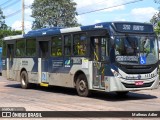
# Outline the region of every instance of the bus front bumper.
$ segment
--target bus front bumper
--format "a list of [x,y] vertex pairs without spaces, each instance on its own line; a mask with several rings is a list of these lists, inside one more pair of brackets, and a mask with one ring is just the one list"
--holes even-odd
[[106,80],[105,81],[105,90],[106,92],[119,91],[132,91],[152,89],[157,89],[159,86],[159,75],[156,76],[150,79],[140,80],[128,80],[120,78],[115,77],[111,77]]

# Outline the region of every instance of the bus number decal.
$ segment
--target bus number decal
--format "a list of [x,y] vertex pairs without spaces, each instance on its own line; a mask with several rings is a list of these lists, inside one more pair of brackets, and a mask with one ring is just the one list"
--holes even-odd
[[44,72],[42,72],[42,82],[45,82],[47,80],[46,73]]
[[82,62],[82,68],[88,68],[89,63],[88,59],[83,59]]
[[82,62],[81,58],[72,58],[73,65],[74,64],[82,64]]

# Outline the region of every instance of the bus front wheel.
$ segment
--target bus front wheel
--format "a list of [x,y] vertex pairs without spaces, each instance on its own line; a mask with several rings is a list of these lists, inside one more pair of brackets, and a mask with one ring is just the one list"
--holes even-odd
[[20,78],[21,82],[21,87],[24,89],[28,89],[30,86],[28,79],[28,76],[26,71],[22,71]]
[[85,75],[83,74],[82,74],[78,76],[76,83],[76,89],[79,96],[85,97],[89,96],[89,92],[90,94],[88,87],[87,79]]

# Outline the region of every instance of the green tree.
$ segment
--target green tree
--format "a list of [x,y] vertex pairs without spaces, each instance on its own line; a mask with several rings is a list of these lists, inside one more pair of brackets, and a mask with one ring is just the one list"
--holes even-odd
[[12,30],[11,27],[7,26],[5,23],[5,16],[4,16],[2,11],[0,8],[0,48],[2,45],[2,41],[3,43],[2,38],[3,38],[7,36],[18,35],[22,33],[21,31]]
[[0,7],[0,30],[5,29],[7,29],[7,25],[5,23],[5,15],[4,17],[3,12]]
[[21,31],[14,30],[10,29],[4,29],[6,30],[2,29],[4,30],[0,30],[0,48],[2,45],[2,41],[3,43],[2,38],[9,36],[18,35],[19,35],[23,32]]
[[[156,33],[158,34],[156,35],[160,35],[160,11],[154,15],[153,16],[151,20],[150,21],[153,25]],[[160,0],[154,0],[155,3],[160,4]]]
[[34,1],[31,8],[32,8],[32,17],[35,18],[35,21],[33,22],[32,29],[36,29],[48,27],[69,27],[78,26],[79,24],[77,23],[76,14],[77,16],[76,7],[76,3],[71,0],[34,0]]
[[154,27],[154,29],[157,35],[160,35],[160,12],[158,13],[156,13],[152,18],[150,21]]
[[157,24],[156,28],[155,26],[155,31],[157,35],[160,35],[160,20]]

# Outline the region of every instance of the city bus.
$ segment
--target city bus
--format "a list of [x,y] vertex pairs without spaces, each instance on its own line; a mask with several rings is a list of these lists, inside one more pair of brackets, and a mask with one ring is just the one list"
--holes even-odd
[[50,28],[46,28],[30,31],[26,34],[23,35],[4,37],[3,42],[2,67],[3,65],[2,75],[8,79],[19,81],[24,89],[30,88],[32,84],[36,84],[47,87],[50,86],[59,86],[71,88],[75,88],[79,96],[87,97],[93,91],[115,92],[120,95],[124,95],[131,91],[155,89],[159,86],[158,64],[159,60],[158,49],[158,41],[152,25],[151,24],[134,22],[104,22],[92,25],[68,28],[54,27]]

